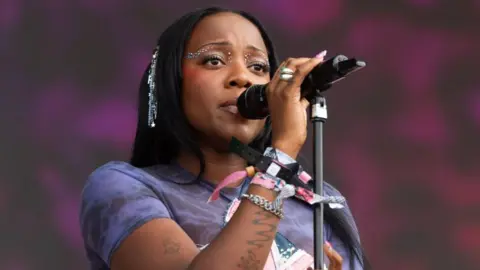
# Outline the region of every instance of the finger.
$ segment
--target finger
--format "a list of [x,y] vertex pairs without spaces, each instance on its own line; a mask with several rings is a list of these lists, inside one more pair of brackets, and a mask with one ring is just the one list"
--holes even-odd
[[309,105],[310,105],[309,101],[305,98],[302,98],[301,101],[302,106],[306,109],[308,109]]
[[285,62],[285,67],[289,67],[290,68],[295,67],[309,61],[312,58],[308,57],[310,58],[304,57],[300,57],[302,58],[288,58]]
[[296,67],[294,76],[292,81],[294,86],[301,86],[305,78],[313,69],[314,68],[322,62],[323,62],[324,58],[323,56],[319,56],[319,57],[312,58],[304,63],[300,64]]
[[337,270],[337,269],[341,270],[342,268],[343,259],[342,258],[332,247],[329,243],[328,243],[324,245],[325,256],[326,255],[330,261],[329,270]]
[[303,57],[305,58],[289,58],[282,62],[279,66],[271,80],[267,89],[267,94],[271,91],[284,91],[280,89],[279,89],[278,85],[283,84],[287,85],[291,83],[291,82],[281,79],[280,76],[282,69],[283,68],[287,68],[291,69],[294,73],[295,75],[296,67],[297,66],[309,61],[312,58],[307,58]]
[[308,115],[307,111],[306,111],[309,106],[309,103],[307,99],[303,98],[302,97],[301,101],[300,101],[305,110],[304,114],[305,122],[306,127],[308,123]]
[[283,62],[277,70],[276,74],[275,75],[276,79],[279,83],[281,82],[285,83],[289,83],[289,81],[282,80],[280,77],[281,73],[283,68],[287,68],[291,70],[293,74],[291,75],[295,74],[297,67],[298,66],[303,64],[309,61],[312,58],[289,58]]
[[289,58],[283,61],[279,66],[274,75],[274,77],[278,77],[281,71],[282,67],[286,67],[292,69],[293,69],[298,65],[306,62],[310,60],[312,58],[308,58],[304,57],[302,58]]

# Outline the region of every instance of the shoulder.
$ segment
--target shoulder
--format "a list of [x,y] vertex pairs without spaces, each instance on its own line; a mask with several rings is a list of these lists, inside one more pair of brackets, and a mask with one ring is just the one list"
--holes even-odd
[[156,193],[160,192],[162,189],[166,189],[165,185],[172,182],[168,174],[162,173],[153,173],[152,168],[138,168],[126,162],[120,161],[111,161],[94,170],[88,177],[83,189],[82,194],[83,199],[87,196],[97,194],[103,197],[103,196],[114,193],[116,195],[122,192],[132,193],[136,192],[140,192],[145,189],[148,189]]
[[324,191],[324,193],[330,196],[343,196],[339,190],[331,184],[328,182],[324,181],[323,185]]
[[358,233],[358,231],[354,217],[348,204],[348,198],[347,198],[335,187],[331,184],[327,182],[324,182],[324,193],[329,196],[341,196],[345,198],[346,200],[345,205],[344,203],[344,208],[340,209],[332,209],[335,211],[342,211],[345,215],[346,221],[352,226],[356,233]]
[[95,184],[99,181],[105,182],[106,181],[131,179],[139,180],[139,181],[147,177],[147,173],[143,169],[135,167],[127,162],[119,161],[111,161],[94,170],[89,176],[86,183],[86,187],[90,185]]
[[[111,161],[99,167],[90,174],[83,188],[81,196],[80,218],[83,220],[89,218],[93,212],[100,211],[106,214],[116,212],[116,214],[126,214],[123,212],[136,211],[141,206],[144,212],[152,211],[165,201],[165,190],[169,190],[165,185],[168,181],[160,176],[152,175],[146,170],[135,167],[128,163],[119,161]],[[163,207],[167,214],[171,210],[166,207]]]
[[105,200],[109,195],[117,197],[123,193],[131,193],[137,191],[142,188],[148,188],[145,184],[145,180],[148,176],[141,169],[133,167],[133,166],[125,162],[117,161],[112,161],[101,166],[94,170],[88,177],[82,191],[82,198],[84,202],[100,199]]
[[162,189],[166,181],[160,177],[155,177],[143,169],[135,167],[125,162],[114,161],[101,166],[91,173],[87,180],[83,189],[80,208],[80,225],[86,246],[108,263],[112,253],[127,236],[144,224],[156,218],[172,218],[171,210],[166,204]]
[[339,196],[344,197],[346,201],[344,205],[345,207],[343,208],[347,214],[351,217],[352,215],[350,209],[348,205],[348,198],[347,198],[335,187],[331,184],[327,182],[324,182],[323,186],[324,190],[324,194],[327,196]]

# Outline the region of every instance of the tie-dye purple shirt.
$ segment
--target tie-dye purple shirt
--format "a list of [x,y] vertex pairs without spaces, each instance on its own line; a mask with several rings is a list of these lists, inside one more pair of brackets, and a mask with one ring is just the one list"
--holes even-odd
[[[83,190],[80,220],[83,238],[88,259],[92,270],[105,270],[110,269],[111,257],[122,241],[136,229],[151,220],[158,218],[166,218],[173,219],[190,237],[200,247],[207,245],[220,231],[224,225],[224,219],[226,210],[231,201],[239,196],[246,187],[226,188],[222,190],[220,199],[207,204],[207,200],[215,187],[206,181],[194,182],[195,176],[177,165],[159,165],[146,169],[137,168],[127,163],[117,161],[107,163],[96,170],[91,174]],[[279,223],[278,233],[297,248],[313,255],[313,216],[311,207],[304,203],[295,199],[287,199],[284,204],[285,218]],[[344,265],[342,269],[350,269],[349,262],[350,256],[340,239],[333,234],[329,225],[325,224],[324,237],[343,258]],[[329,184],[325,184],[324,193],[328,195],[340,195],[340,193]],[[345,211],[356,231],[356,227],[350,211],[347,207],[335,211]],[[357,262],[354,269],[362,269]]]

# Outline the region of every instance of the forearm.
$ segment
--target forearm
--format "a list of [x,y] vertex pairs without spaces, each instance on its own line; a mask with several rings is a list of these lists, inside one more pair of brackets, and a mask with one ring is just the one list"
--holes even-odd
[[[223,269],[259,270],[263,268],[268,257],[276,233],[280,218],[247,200],[243,200],[235,213],[225,227],[215,238],[210,244],[195,257],[188,270],[210,269],[208,270]],[[256,185],[251,185],[247,193],[261,196],[272,202],[276,197],[276,192]]]

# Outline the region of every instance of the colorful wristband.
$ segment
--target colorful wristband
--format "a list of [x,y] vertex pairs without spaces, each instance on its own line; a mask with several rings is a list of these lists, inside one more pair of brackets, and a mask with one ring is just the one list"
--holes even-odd
[[259,172],[255,174],[250,183],[251,184],[258,185],[270,190],[273,190],[278,192],[286,185],[285,181],[279,178],[271,177],[270,175]]
[[255,170],[254,168],[250,166],[241,171],[237,171],[232,173],[225,178],[218,184],[213,192],[209,198],[207,202],[214,201],[218,199],[220,194],[221,189],[222,189],[229,185],[239,181],[247,177],[251,177],[255,175]]

